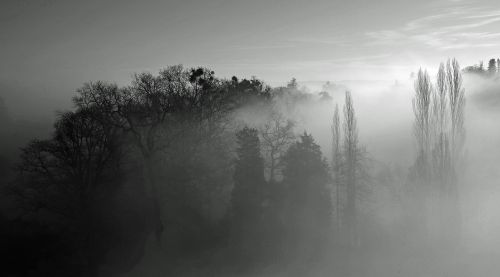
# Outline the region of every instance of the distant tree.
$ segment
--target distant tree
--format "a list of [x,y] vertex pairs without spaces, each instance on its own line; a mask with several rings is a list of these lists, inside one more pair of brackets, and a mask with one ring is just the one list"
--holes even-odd
[[283,156],[295,137],[293,133],[294,124],[291,120],[287,119],[279,112],[273,110],[268,120],[260,130],[262,138],[262,146],[265,156],[267,156],[267,172],[269,172],[269,181],[272,182],[277,181],[281,178],[282,160]]
[[321,91],[319,94],[320,98],[320,101],[324,101],[328,102],[332,101],[333,98],[330,96],[329,92],[325,91]]
[[252,104],[256,102],[265,102],[271,98],[271,88],[262,81],[253,76],[251,79],[244,79],[240,80],[234,76],[225,85],[228,90],[228,99],[226,101],[230,104],[232,108],[238,108],[243,106]]
[[292,89],[298,89],[298,84],[296,78],[292,78],[287,84],[287,88]]
[[500,58],[497,58],[497,73],[500,73]]
[[330,181],[327,164],[321,153],[319,145],[317,145],[311,135],[304,133],[298,142],[294,143],[289,149],[284,159],[284,183],[287,187],[288,193],[286,209],[286,227],[288,235],[288,245],[290,254],[294,254],[303,255],[310,258],[319,252],[328,241],[331,230],[331,214],[332,208],[330,192],[328,185]]
[[497,64],[495,59],[493,58],[489,60],[488,67],[488,72],[490,76],[495,75],[495,74],[497,71]]
[[337,86],[329,81],[326,82],[326,83],[322,85],[322,91],[327,92],[331,90],[337,88],[335,87]]

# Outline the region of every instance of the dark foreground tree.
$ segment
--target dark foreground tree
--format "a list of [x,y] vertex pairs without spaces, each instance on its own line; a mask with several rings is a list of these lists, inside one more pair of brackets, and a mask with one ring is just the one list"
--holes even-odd
[[317,145],[311,135],[305,133],[301,136],[299,141],[291,145],[284,158],[284,184],[288,190],[285,219],[288,254],[297,257],[302,257],[309,259],[317,257],[328,243],[331,230],[331,213],[332,209],[330,192],[328,186],[330,181],[327,164],[321,153],[319,145]]
[[[33,239],[42,241],[48,236],[52,241],[47,256],[39,255],[35,271],[43,275],[58,275],[63,271],[66,276],[96,276],[104,264],[112,265],[117,257],[121,258],[120,267],[125,270],[136,264],[142,255],[141,241],[147,228],[144,216],[133,216],[115,205],[122,187],[124,174],[122,161],[123,161],[119,130],[102,124],[100,120],[96,120],[96,111],[91,109],[83,109],[77,112],[69,112],[62,114],[56,123],[53,137],[47,140],[35,140],[22,150],[21,159],[18,169],[18,179],[10,186],[10,192],[15,195],[23,211],[19,220],[18,227],[33,223],[39,231]],[[126,210],[138,214],[148,214],[144,211],[135,210],[133,202],[129,202]],[[113,252],[119,256],[108,257],[116,247],[126,251]],[[27,238],[18,237],[20,241]]]
[[234,186],[231,199],[232,227],[232,232],[238,245],[237,247],[239,252],[248,257],[255,257],[259,248],[259,241],[262,240],[261,226],[266,195],[266,184],[264,176],[264,166],[262,156],[261,158],[260,144],[257,130],[246,127],[236,134],[238,147],[236,151],[238,157],[235,164],[234,181]]
[[91,108],[97,110],[105,124],[119,129],[130,138],[135,149],[142,158],[144,189],[150,199],[153,212],[156,239],[160,242],[164,229],[164,225],[160,198],[162,182],[158,179],[160,153],[171,146],[172,142],[180,139],[186,129],[186,124],[195,124],[197,129],[201,123],[213,123],[212,119],[224,115],[223,111],[225,107],[222,101],[225,95],[219,86],[220,82],[214,76],[214,72],[203,68],[188,70],[179,65],[167,67],[156,76],[150,73],[143,73],[135,75],[131,85],[123,88],[102,82],[88,83],[79,90],[79,95],[73,99],[79,109]]

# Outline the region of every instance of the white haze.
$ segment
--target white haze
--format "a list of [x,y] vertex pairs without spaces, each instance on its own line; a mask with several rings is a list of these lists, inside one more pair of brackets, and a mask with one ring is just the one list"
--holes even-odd
[[[404,81],[350,81],[332,82],[342,89],[330,91],[333,101],[324,103],[315,102],[302,105],[297,108],[295,117],[297,124],[295,130],[298,135],[305,131],[311,133],[320,146],[325,157],[329,160],[331,151],[331,127],[334,108],[338,103],[341,116],[344,99],[344,88],[352,92],[358,124],[360,145],[365,146],[371,160],[372,170],[381,164],[390,168],[400,168],[404,173],[399,182],[405,182],[406,175],[416,156],[414,147],[412,98],[414,94],[413,79],[409,78]],[[460,194],[463,232],[462,237],[464,252],[470,254],[500,252],[500,127],[500,81],[465,74],[463,83],[466,97],[465,123],[466,131],[466,169],[461,173]],[[376,206],[380,209],[374,212],[377,219],[390,218],[397,214],[392,203],[383,203]],[[322,88],[318,83],[298,83],[314,95]],[[247,122],[252,121],[254,112],[248,111],[242,113]],[[259,112],[259,119],[257,125],[265,119]],[[383,196],[378,195],[376,201],[385,201]],[[430,69],[431,74],[436,70]],[[395,192],[385,191],[390,194]]]

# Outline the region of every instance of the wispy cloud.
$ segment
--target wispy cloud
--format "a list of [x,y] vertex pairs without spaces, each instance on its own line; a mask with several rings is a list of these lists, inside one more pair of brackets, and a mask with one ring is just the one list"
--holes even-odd
[[264,44],[260,45],[230,45],[229,47],[233,49],[240,50],[260,50],[273,49],[292,48],[297,47],[293,44],[271,44],[267,45]]
[[302,37],[292,38],[288,39],[288,41],[293,43],[300,44],[323,44],[327,45],[344,46],[348,46],[355,42],[353,40],[350,36],[349,38],[344,36],[334,36],[330,37]]
[[500,46],[500,35],[498,23],[500,22],[500,9],[488,9],[484,7],[457,6],[444,8],[441,12],[412,20],[408,22],[403,26],[396,29],[371,31],[365,34],[368,40],[370,45],[386,45],[419,44],[439,50],[474,48],[491,48]]

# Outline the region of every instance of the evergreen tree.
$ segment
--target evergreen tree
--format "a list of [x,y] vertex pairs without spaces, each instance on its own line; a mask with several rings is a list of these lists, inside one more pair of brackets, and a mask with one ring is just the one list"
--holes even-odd
[[234,184],[231,201],[232,209],[232,227],[233,237],[238,245],[235,245],[240,253],[254,257],[258,248],[258,242],[261,237],[260,230],[264,206],[264,201],[266,196],[265,189],[264,164],[261,155],[258,133],[256,129],[245,127],[236,134],[238,147],[236,151],[238,156],[235,163]]
[[317,145],[311,135],[304,133],[297,142],[290,147],[284,159],[285,166],[284,171],[284,182],[288,189],[288,201],[286,214],[288,239],[289,253],[294,254],[298,254],[297,250],[307,257],[319,253],[323,244],[324,246],[330,232],[332,207],[330,193],[328,186],[330,175],[329,177],[328,168],[325,160],[322,156],[319,145]]

